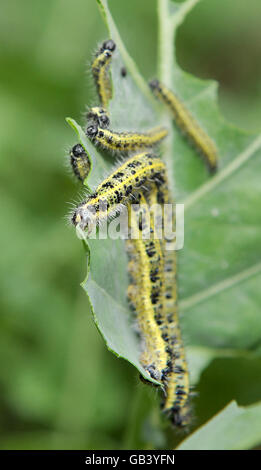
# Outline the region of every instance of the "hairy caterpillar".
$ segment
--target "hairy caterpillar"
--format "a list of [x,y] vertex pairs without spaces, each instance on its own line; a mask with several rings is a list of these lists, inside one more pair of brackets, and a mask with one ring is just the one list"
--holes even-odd
[[[166,246],[168,241],[165,235],[162,242],[162,248],[164,256],[164,275],[165,297],[164,302],[167,331],[168,351],[170,356],[169,360],[170,364],[168,373],[165,379],[165,395],[162,409],[170,418],[173,424],[180,427],[186,426],[189,422],[190,413],[189,398],[189,377],[183,342],[179,324],[177,300],[176,250],[168,250]],[[157,201],[161,204],[168,204],[172,203],[169,193],[167,185],[163,184],[157,191]],[[173,211],[173,215],[168,213],[166,218],[164,218],[164,224],[170,224],[175,223],[175,215]]]
[[89,174],[91,170],[91,161],[88,156],[86,152],[81,144],[77,144],[75,145],[74,145],[70,152],[70,160],[72,169],[76,177],[82,182],[84,182],[84,181]]
[[108,103],[112,96],[112,88],[108,70],[111,60],[113,51],[114,51],[117,45],[111,39],[104,42],[99,50],[96,55],[92,63],[92,72],[101,105],[106,108]]
[[167,136],[168,132],[164,127],[158,127],[154,128],[147,132],[142,133],[114,132],[108,129],[104,129],[100,127],[95,123],[94,123],[87,127],[86,134],[93,142],[101,147],[110,151],[125,152],[134,151],[139,149],[152,147],[157,144],[163,139]]
[[127,205],[141,190],[150,186],[151,182],[160,177],[165,171],[165,164],[158,158],[152,154],[145,152],[134,156],[126,160],[118,167],[99,185],[94,193],[88,196],[86,200],[79,205],[74,212],[71,220],[73,224],[84,230],[86,229],[91,230],[93,226],[97,226],[119,213],[123,205]]
[[[162,174],[160,179],[157,180],[151,187],[149,192],[147,193],[146,198],[150,212],[151,224],[153,228],[154,241],[155,245],[155,250],[160,253],[163,261],[163,272],[161,277],[162,287],[162,291],[163,295],[161,303],[161,308],[158,314],[155,318],[157,324],[161,332],[162,337],[165,342],[168,342],[169,337],[165,305],[165,292],[166,288],[165,283],[164,268],[165,264],[164,253],[164,246],[162,242],[162,236],[164,235],[162,231],[162,223],[164,207],[162,203],[158,199],[158,194],[159,188],[163,185],[167,186],[166,175]],[[168,349],[166,345],[166,350]],[[157,210],[160,209],[160,212]]]
[[87,119],[90,120],[94,121],[100,128],[106,128],[108,127],[110,123],[109,116],[107,110],[101,107],[92,107],[88,113],[87,114]]
[[157,80],[152,80],[149,85],[156,97],[160,99],[169,109],[173,116],[175,122],[180,131],[185,135],[190,143],[194,146],[197,151],[204,159],[210,172],[215,172],[217,168],[217,150],[213,141],[202,128],[175,94],[162,83]]
[[[126,241],[126,246],[130,261],[129,260],[128,269],[131,281],[128,290],[128,297],[136,313],[138,328],[142,342],[142,353],[140,357],[140,362],[153,378],[162,381],[168,369],[168,355],[165,341],[158,323],[162,315],[164,288],[163,278],[164,272],[164,262],[160,242],[155,236],[154,229],[154,221],[148,205],[143,194],[139,194],[139,205],[129,206],[129,218],[129,226],[133,238]],[[147,230],[149,235],[149,239],[143,239],[143,234]]]
[[170,418],[173,423],[178,426],[186,426],[189,421],[189,414],[190,410],[189,403],[189,381],[188,368],[179,324],[177,304],[176,279],[176,261],[175,252],[169,252],[167,255],[165,252],[165,284],[166,288],[165,295],[165,300],[166,314],[168,322],[169,349],[171,356],[172,366],[166,378],[166,394],[162,409]]

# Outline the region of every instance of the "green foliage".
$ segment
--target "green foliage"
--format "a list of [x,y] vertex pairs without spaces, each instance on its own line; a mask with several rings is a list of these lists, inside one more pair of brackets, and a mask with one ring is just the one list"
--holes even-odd
[[260,444],[261,438],[260,420],[261,418],[261,403],[244,408],[238,407],[236,403],[232,401],[224,410],[211,420],[204,426],[189,437],[184,440],[182,444],[178,448],[181,450],[240,450],[248,449]]

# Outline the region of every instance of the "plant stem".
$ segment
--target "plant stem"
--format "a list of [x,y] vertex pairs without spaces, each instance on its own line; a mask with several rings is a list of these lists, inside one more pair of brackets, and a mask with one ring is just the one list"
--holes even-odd
[[177,13],[174,14],[171,20],[172,23],[174,28],[177,29],[178,26],[183,22],[187,15],[200,0],[187,0],[187,1],[181,4]]
[[146,386],[140,384],[137,388],[136,394],[134,395],[133,400],[131,406],[131,410],[126,428],[126,432],[124,438],[123,449],[137,449],[139,444],[141,440],[141,426],[143,422],[144,416],[144,406],[146,398]]
[[231,161],[231,163],[226,166],[210,180],[201,186],[196,190],[185,200],[184,205],[185,210],[189,210],[197,202],[207,194],[212,191],[215,187],[224,182],[224,180],[231,176],[234,173],[253,156],[261,147],[261,135],[259,135],[244,151]]
[[[200,0],[188,0],[179,6],[168,0],[158,0],[159,35],[159,55],[158,62],[159,66],[158,75],[160,79],[167,87],[172,88],[172,74],[175,60],[174,45],[175,34],[177,29],[182,23],[188,13]],[[175,7],[174,13],[171,13],[171,7]]]
[[159,30],[158,34],[159,36],[159,53],[158,62],[159,68],[158,72],[159,78],[166,86],[171,88],[172,78],[172,74],[174,58],[174,30],[173,23],[171,20],[169,9],[169,0],[158,0],[158,8]]
[[181,301],[180,306],[182,311],[192,308],[198,304],[207,300],[211,297],[217,295],[227,289],[232,288],[239,283],[242,282],[251,277],[257,275],[261,273],[261,262],[243,271],[220,282],[215,284],[209,288]]

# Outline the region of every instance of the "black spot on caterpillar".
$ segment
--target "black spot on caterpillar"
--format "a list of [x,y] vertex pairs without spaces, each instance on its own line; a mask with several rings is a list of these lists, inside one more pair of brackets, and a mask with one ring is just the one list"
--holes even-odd
[[168,132],[164,127],[157,127],[147,132],[142,133],[114,132],[112,130],[100,128],[97,124],[93,123],[93,124],[87,127],[86,134],[90,139],[96,144],[107,150],[115,152],[128,152],[133,151],[144,148],[149,148],[159,144],[161,140],[167,136]]
[[77,178],[82,182],[84,182],[84,181],[89,174],[91,169],[91,161],[88,156],[86,152],[81,144],[77,144],[71,149],[70,154],[70,160],[72,169]]
[[196,150],[204,159],[210,172],[215,172],[217,168],[217,150],[215,144],[187,109],[180,99],[162,83],[158,80],[154,80],[149,83],[151,89],[156,97],[165,104],[170,111],[174,119],[176,125],[183,135],[184,134]]
[[112,89],[111,82],[108,69],[111,61],[113,51],[114,51],[117,45],[111,39],[104,42],[99,50],[96,55],[92,63],[92,72],[96,87],[102,107],[107,107],[108,103],[112,96]]

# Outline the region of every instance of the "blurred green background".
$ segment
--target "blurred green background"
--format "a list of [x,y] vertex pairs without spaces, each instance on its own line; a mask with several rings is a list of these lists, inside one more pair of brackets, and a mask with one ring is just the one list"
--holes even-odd
[[[137,393],[143,393],[136,371],[128,364],[109,353],[91,320],[85,294],[79,285],[85,276],[86,270],[82,247],[71,228],[66,227],[65,217],[79,190],[66,166],[66,152],[75,141],[73,133],[65,121],[66,115],[81,121],[85,106],[96,103],[88,66],[99,41],[106,39],[106,32],[94,0],[2,0],[0,20],[0,59],[1,63],[0,86],[1,103],[0,112],[1,243],[0,300],[0,449],[67,449],[80,448],[99,449],[120,448],[132,440],[132,413]],[[220,80],[220,104],[224,114],[231,120],[247,129],[261,129],[261,0],[203,0],[195,8],[179,31],[177,39],[177,55],[180,66],[200,77]],[[215,360],[202,375],[195,404],[198,425],[209,418],[230,400],[236,398],[240,404],[248,404],[261,398],[260,361]],[[109,1],[110,7],[130,53],[134,56],[146,80],[156,74],[157,25],[155,0]],[[167,446],[163,435],[150,431],[150,443],[146,426],[137,440],[140,446],[150,445]],[[169,447],[174,445],[174,434],[169,432]],[[150,394],[151,401],[156,403],[156,395],[153,390]]]

